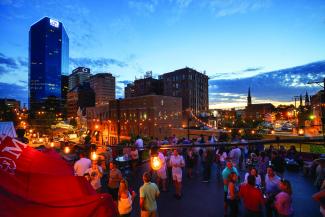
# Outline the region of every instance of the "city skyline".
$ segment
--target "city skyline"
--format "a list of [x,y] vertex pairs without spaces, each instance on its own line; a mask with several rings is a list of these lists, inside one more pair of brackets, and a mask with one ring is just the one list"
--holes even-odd
[[[266,72],[297,66],[325,59],[324,43],[325,23],[325,4],[321,1],[281,1],[250,1],[240,0],[227,2],[219,1],[174,0],[166,1],[152,0],[154,1],[113,1],[92,3],[79,1],[71,1],[67,2],[49,1],[42,3],[35,1],[0,1],[1,15],[0,23],[2,27],[0,45],[0,90],[13,89],[11,95],[25,103],[27,102],[27,82],[28,30],[31,25],[46,16],[54,18],[63,23],[71,40],[69,74],[77,65],[91,68],[92,73],[109,72],[117,77],[117,97],[122,97],[124,84],[142,76],[147,71],[152,71],[155,76],[189,66],[201,72],[205,71],[211,78],[209,91],[210,107],[241,107],[245,105],[248,87],[252,87],[253,102],[262,102],[285,103],[292,100],[289,96],[300,94],[306,90],[313,94],[318,89],[300,85],[303,83],[297,75],[288,77],[287,83],[297,84],[297,86],[290,86],[290,90],[278,83],[285,96],[271,95],[272,89],[262,90],[251,83],[243,82],[262,75]],[[232,81],[233,90],[229,91],[223,84]],[[2,91],[1,97],[10,96]],[[325,75],[323,70],[319,76]]]

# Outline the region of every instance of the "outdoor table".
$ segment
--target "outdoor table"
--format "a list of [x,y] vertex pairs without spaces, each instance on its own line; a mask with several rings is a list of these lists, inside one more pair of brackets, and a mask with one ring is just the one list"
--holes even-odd
[[128,157],[122,156],[118,156],[120,157],[116,157],[115,160],[117,162],[119,169],[123,170],[127,168],[128,167],[129,167],[130,158]]

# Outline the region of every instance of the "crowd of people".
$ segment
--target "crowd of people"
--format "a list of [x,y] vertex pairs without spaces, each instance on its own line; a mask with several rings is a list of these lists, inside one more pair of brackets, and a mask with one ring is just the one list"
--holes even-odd
[[[177,200],[181,200],[182,194],[187,189],[182,189],[183,171],[186,171],[187,179],[199,178],[204,182],[211,182],[211,172],[214,164],[217,169],[217,178],[223,181],[224,199],[224,215],[231,217],[239,216],[240,210],[243,210],[243,216],[252,217],[262,216],[271,217],[275,216],[282,217],[294,217],[294,210],[292,204],[292,191],[291,182],[285,179],[284,174],[287,157],[291,158],[298,162],[293,147],[286,151],[283,147],[276,149],[272,145],[265,149],[261,147],[250,148],[245,140],[236,137],[237,144],[232,147],[216,146],[210,146],[204,147],[204,144],[216,144],[217,140],[213,135],[207,140],[202,136],[191,141],[173,136],[168,139],[151,141],[150,155],[158,156],[161,165],[158,170],[149,170],[143,174],[143,183],[138,192],[141,211],[141,216],[146,217],[157,216],[157,199],[161,193],[166,192],[170,188],[169,184],[172,180],[174,196]],[[107,159],[92,161],[81,153],[80,158],[74,165],[75,175],[84,176],[97,192],[106,192],[110,193],[117,206],[120,216],[130,216],[134,200],[137,195],[128,185],[127,179],[123,175],[115,161]],[[130,167],[132,171],[136,171],[144,149],[143,140],[139,136],[127,154],[130,159]],[[182,148],[157,149],[152,147],[162,147],[166,144],[183,144]],[[202,146],[189,146],[200,144]]]

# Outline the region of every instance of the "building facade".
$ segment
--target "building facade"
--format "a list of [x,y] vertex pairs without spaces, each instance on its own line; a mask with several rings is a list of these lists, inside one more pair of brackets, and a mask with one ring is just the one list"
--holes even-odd
[[275,111],[275,108],[273,104],[269,103],[253,104],[252,101],[250,88],[248,89],[247,106],[245,107],[244,118],[245,119],[253,119],[251,120],[258,119],[264,119],[265,117],[265,115],[270,114]]
[[315,129],[319,134],[323,132],[321,131],[324,131],[323,127],[325,123],[325,100],[324,91],[322,90],[323,91],[318,91],[315,95],[311,96],[310,101],[311,108],[313,117],[313,124]]
[[115,99],[115,77],[111,75],[113,74],[107,73],[99,73],[90,77],[90,85],[93,90],[94,90],[96,97],[95,104],[96,106],[105,105],[109,104],[109,101]]
[[91,76],[90,71],[90,69],[85,67],[78,67],[71,72],[73,73],[69,75],[69,90],[71,90],[77,86],[81,85],[85,82],[89,82],[90,76]]
[[129,83],[124,89],[124,97],[127,98],[135,97],[135,88],[134,83]]
[[87,112],[88,128],[94,132],[95,130],[99,130],[103,138],[103,141],[107,141],[110,144],[116,144],[120,141],[124,140],[128,140],[133,136],[140,135],[150,137],[162,138],[171,135],[172,131],[172,128],[180,128],[182,119],[182,99],[178,97],[174,97],[157,95],[147,95],[145,96],[136,97],[125,99],[111,100],[106,110],[101,108],[87,108]]
[[159,78],[163,80],[164,92],[164,96],[182,97],[182,107],[183,111],[188,110],[188,109],[192,110],[193,114],[197,115],[208,112],[209,105],[208,92],[208,82],[209,78],[208,76],[193,69],[187,67],[182,69],[181,69],[161,75]]
[[74,87],[73,89],[69,91],[68,96],[67,104],[68,110],[68,118],[72,118],[77,116],[77,114],[79,107],[83,112],[87,107],[91,107],[95,106],[95,94],[89,83],[86,82],[81,85]]
[[69,47],[69,39],[62,23],[47,17],[46,17],[31,26],[29,33],[29,108],[32,116],[38,112],[46,109],[46,101],[49,100],[55,104],[57,104],[50,107],[54,108],[56,112],[61,112],[62,102],[62,92],[61,75],[68,75]]

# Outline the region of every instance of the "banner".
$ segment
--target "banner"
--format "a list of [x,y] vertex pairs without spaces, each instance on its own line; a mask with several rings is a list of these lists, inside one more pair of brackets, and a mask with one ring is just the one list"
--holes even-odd
[[25,144],[18,141],[7,136],[3,137],[0,136],[0,216],[9,217],[17,216],[50,217],[58,216],[67,217],[71,217],[75,216],[86,217],[94,216],[99,217],[113,217],[117,216],[116,208],[110,195],[106,194],[97,194],[83,176],[81,177],[74,176],[72,167],[67,163],[54,151],[49,151],[44,153],[34,149]]

